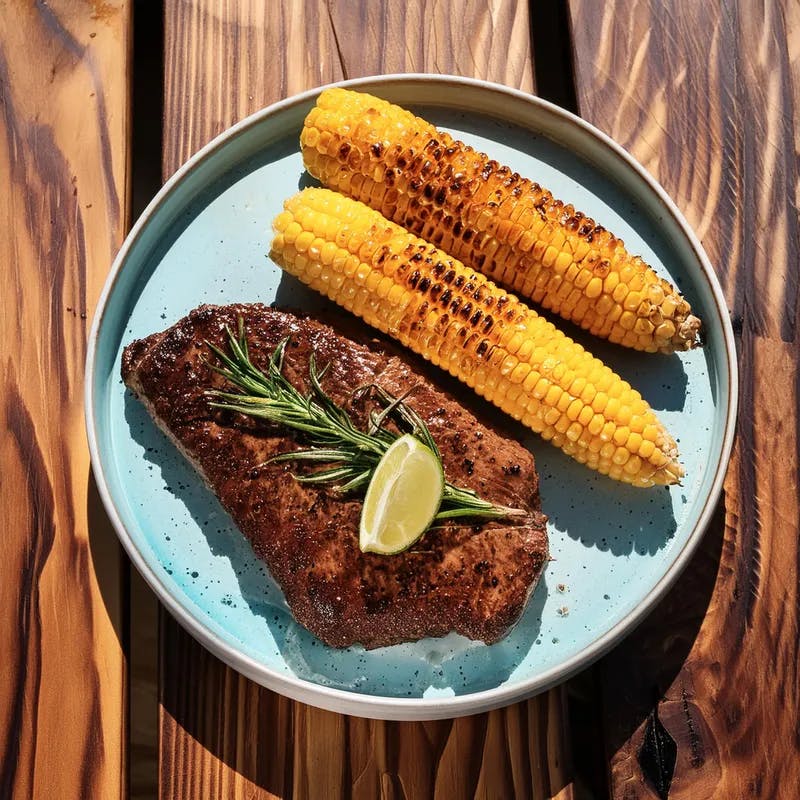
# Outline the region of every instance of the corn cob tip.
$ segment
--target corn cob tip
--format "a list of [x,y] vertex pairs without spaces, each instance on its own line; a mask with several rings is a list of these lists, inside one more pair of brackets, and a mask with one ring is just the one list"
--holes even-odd
[[661,485],[665,486],[676,485],[680,486],[685,473],[684,469],[677,459],[673,459],[670,463],[660,469],[653,475],[652,479],[654,485]]
[[686,318],[679,324],[673,342],[675,350],[689,350],[702,345],[702,323],[700,319],[692,314],[688,314]]

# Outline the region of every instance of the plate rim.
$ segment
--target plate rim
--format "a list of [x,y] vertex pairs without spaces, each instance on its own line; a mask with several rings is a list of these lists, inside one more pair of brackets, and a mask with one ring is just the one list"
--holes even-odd
[[[87,343],[84,384],[84,413],[92,470],[103,506],[128,556],[169,613],[199,642],[228,665],[259,684],[291,698],[333,711],[386,720],[427,720],[456,717],[490,710],[540,694],[597,660],[637,627],[671,588],[699,546],[721,494],[733,446],[738,400],[738,368],[733,330],[722,288],[703,246],[677,206],[663,188],[631,154],[602,131],[580,117],[540,97],[497,83],[475,78],[427,73],[394,73],[339,81],[304,91],[260,109],[219,134],[187,160],[164,184],[131,228],[114,259],[97,302]],[[130,251],[154,215],[184,177],[226,143],[271,116],[314,99],[323,89],[334,86],[359,87],[413,82],[446,86],[467,86],[506,95],[539,108],[584,131],[622,160],[658,199],[689,246],[706,281],[721,325],[728,378],[728,406],[724,421],[719,461],[701,512],[684,545],[642,602],[584,649],[537,676],[509,685],[504,684],[469,694],[429,698],[405,698],[357,693],[318,684],[297,676],[284,675],[226,643],[169,591],[131,538],[115,506],[105,476],[99,444],[95,406],[95,377],[100,333],[111,296]]]

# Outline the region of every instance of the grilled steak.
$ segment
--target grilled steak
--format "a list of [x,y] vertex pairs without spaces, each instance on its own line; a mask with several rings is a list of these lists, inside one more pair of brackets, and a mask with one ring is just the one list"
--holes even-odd
[[[519,618],[548,558],[545,518],[540,511],[537,476],[531,454],[515,441],[503,437],[477,419],[449,395],[435,388],[407,356],[374,339],[356,343],[317,321],[258,305],[235,305],[223,307],[202,306],[170,328],[126,347],[121,371],[125,382],[205,479],[281,586],[294,617],[324,642],[337,648],[359,643],[370,648],[454,632],[490,643],[504,636]],[[262,368],[279,341],[291,336],[284,358],[284,374],[300,391],[308,391],[309,358],[313,352],[320,367],[330,364],[322,386],[361,425],[369,411],[368,400],[353,397],[354,388],[374,381],[396,396],[416,385],[407,401],[426,421],[442,453],[447,478],[493,502],[530,511],[529,518],[513,523],[454,524],[428,531],[412,549],[393,557],[361,553],[358,542],[361,500],[339,498],[333,490],[299,483],[291,476],[296,464],[263,464],[274,454],[302,447],[302,441],[283,428],[210,407],[204,391],[225,383],[206,363],[212,356],[206,342],[226,347],[225,325],[235,330],[239,316],[244,322],[252,360]]]

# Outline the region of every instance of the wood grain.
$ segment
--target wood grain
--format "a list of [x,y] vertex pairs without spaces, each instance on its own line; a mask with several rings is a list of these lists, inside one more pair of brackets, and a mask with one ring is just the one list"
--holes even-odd
[[637,756],[647,715],[656,703],[660,719],[679,745],[670,798],[795,797],[800,779],[798,633],[800,628],[798,470],[798,263],[800,243],[797,208],[800,80],[800,8],[793,2],[733,2],[718,4],[572,0],[571,5],[577,92],[581,114],[620,141],[661,181],[700,236],[723,284],[737,336],[741,381],[738,438],[725,486],[725,500],[699,554],[676,589],[638,632],[601,664],[614,798],[648,798],[657,796],[642,774]]
[[282,0],[266,3],[259,0],[167,0],[165,7],[165,109],[167,133],[164,144],[163,167],[165,177],[214,136],[254,110],[306,89],[346,78],[394,72],[436,72],[486,78],[528,91],[533,91],[533,72],[528,5],[524,0],[468,0],[439,4],[418,0],[400,3],[387,0]]
[[0,505],[3,510],[3,554],[0,573],[0,797],[122,797],[125,791],[126,743],[125,680],[125,589],[127,570],[92,483],[83,419],[83,377],[88,327],[99,292],[128,221],[128,77],[130,8],[122,2],[55,1],[50,3],[4,2],[0,13],[0,282],[3,299],[0,315]]
[[567,749],[562,693],[555,692],[487,714],[453,720],[413,723],[391,723],[335,714],[289,700],[252,683],[191,642],[173,620],[164,617],[161,654],[162,685],[160,794],[169,798],[317,798],[431,798],[570,797],[569,766],[560,760]]
[[[245,797],[250,798],[361,798],[572,797],[564,695],[559,691],[499,711],[458,720],[426,723],[388,723],[338,715],[293,702],[258,687],[226,667],[190,639],[173,621],[163,616],[161,642],[161,754],[160,793],[163,798]],[[491,2],[464,0],[449,4],[373,2],[228,2],[205,0],[167,0],[165,36],[165,137],[163,166],[165,176],[213,136],[248,113],[295,92],[341,78],[395,71],[443,71],[489,78],[531,91],[533,80],[527,3],[514,0]]]

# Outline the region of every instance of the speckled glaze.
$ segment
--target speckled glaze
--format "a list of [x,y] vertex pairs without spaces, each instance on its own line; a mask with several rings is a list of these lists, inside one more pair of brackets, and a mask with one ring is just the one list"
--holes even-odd
[[[683,486],[638,490],[589,472],[531,434],[523,439],[537,457],[553,559],[519,624],[505,640],[488,647],[454,635],[376,650],[327,648],[292,620],[279,590],[219,504],[120,382],[119,369],[123,345],[172,324],[200,303],[261,302],[314,310],[325,304],[269,262],[270,221],[290,194],[312,181],[303,171],[298,145],[300,127],[317,91],[279,103],[245,120],[206,147],[168,182],[130,233],[112,269],[93,326],[87,368],[87,425],[95,475],[107,510],[131,558],[171,613],[213,653],[256,681],[307,703],[362,716],[402,719],[426,719],[476,713],[541,691],[594,660],[634,626],[674,581],[697,544],[719,494],[732,440],[737,395],[732,332],[720,290],[700,245],[666,195],[626,153],[595,129],[556,107],[513,90],[477,81],[436,76],[392,76],[348,82],[416,111],[545,186],[601,222],[682,289],[705,324],[706,347],[669,357],[628,352],[568,328],[569,332],[637,387],[677,439],[687,475]],[[475,402],[465,387],[463,403]]]

